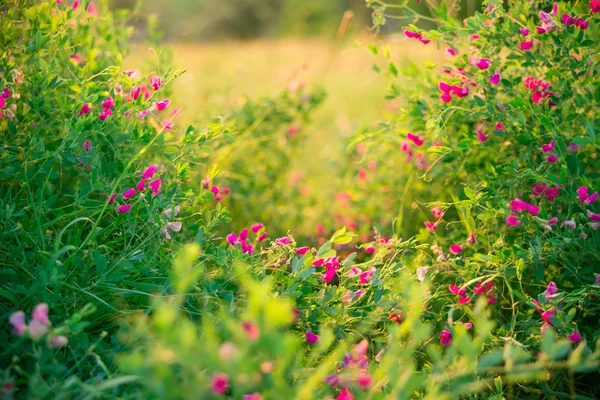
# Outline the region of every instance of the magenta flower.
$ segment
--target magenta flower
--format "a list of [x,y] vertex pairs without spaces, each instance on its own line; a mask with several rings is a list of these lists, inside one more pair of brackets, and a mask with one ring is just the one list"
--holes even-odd
[[424,224],[428,231],[432,233],[436,231],[438,227],[437,223],[428,221],[425,221]]
[[150,85],[155,91],[159,90],[163,83],[163,81],[160,77],[156,76],[152,76],[150,79]]
[[495,85],[499,84],[501,78],[499,72],[495,72],[489,79],[489,83],[493,85]]
[[170,102],[170,100],[168,99],[164,99],[166,100],[159,101],[155,103],[157,110],[160,111],[164,110],[165,108],[169,106]]
[[107,201],[108,199],[108,204],[111,205],[113,204],[115,199],[115,198],[119,195],[115,193],[110,196],[106,196]]
[[438,206],[432,208],[431,213],[435,218],[441,218],[444,216],[445,212],[445,211],[442,207]]
[[233,232],[226,236],[226,238],[227,242],[231,245],[233,246],[237,244],[235,243],[238,243],[237,236],[235,232]]
[[136,192],[136,190],[135,188],[131,188],[123,192],[122,196],[125,200],[129,200],[131,197],[135,196]]
[[417,147],[421,147],[424,143],[424,142],[419,136],[409,132],[408,134],[407,132],[407,139],[411,140]]
[[547,287],[546,291],[544,292],[546,300],[548,300],[552,297],[556,295],[558,292],[556,284],[554,282],[550,282]]
[[520,224],[520,220],[516,218],[516,214],[514,213],[512,213],[508,216],[507,216],[505,220],[507,225],[512,226],[519,226]]
[[568,228],[572,230],[573,230],[576,228],[576,224],[575,221],[571,220],[564,220],[561,224],[561,228],[566,226]]
[[456,255],[461,253],[463,251],[463,247],[462,245],[454,244],[449,246],[449,249],[451,253]]
[[32,318],[33,320],[38,322],[43,325],[47,325],[46,326],[50,324],[50,322],[48,318],[48,305],[45,303],[39,303],[34,309],[32,314]]
[[258,236],[257,241],[260,242],[261,242],[267,238],[268,236],[267,232],[266,232],[262,233],[262,234]]
[[157,169],[157,166],[151,165],[142,173],[142,178],[147,179],[151,179]]
[[491,60],[483,58],[477,60],[476,64],[477,68],[481,70],[485,70],[489,68],[491,63]]
[[503,126],[502,122],[497,122],[495,126],[495,130],[498,131],[504,131],[505,129],[504,124]]
[[450,292],[457,295],[458,296],[465,296],[466,294],[466,289],[461,289],[459,286],[451,284],[449,287]]
[[549,188],[545,191],[545,195],[548,201],[552,202],[555,198],[559,196],[560,193],[559,192],[558,188],[554,187],[555,188]]
[[592,221],[596,222],[600,221],[600,213],[596,214],[596,213],[589,212],[588,215],[588,216]]
[[600,12],[600,0],[591,0],[589,4],[591,9],[593,13],[597,13]]
[[132,204],[126,204],[122,205],[118,205],[117,207],[117,211],[121,214],[124,214],[130,210],[132,206],[130,205]]
[[102,121],[104,121],[113,114],[111,109],[109,108],[105,108],[102,113],[99,114],[99,119]]
[[567,150],[570,152],[577,152],[581,147],[581,146],[573,142],[572,142],[568,145]]
[[534,196],[538,196],[542,195],[547,188],[547,185],[544,183],[535,183],[534,186],[533,192]]
[[481,130],[477,130],[477,139],[482,143],[486,142],[488,140],[488,136],[485,135]]
[[131,97],[135,100],[137,100],[139,97],[141,93],[141,87],[139,86],[134,86],[136,87],[132,87],[130,91]]
[[353,266],[350,270],[348,274],[348,277],[352,277],[358,275],[362,273],[362,270],[360,268]]
[[79,0],[74,0],[72,7],[74,10],[78,8],[79,6]]
[[318,342],[319,338],[319,336],[309,331],[307,331],[305,335],[305,338],[307,342],[311,344],[315,344]]
[[589,22],[584,20],[580,18],[577,18],[575,25],[581,29],[581,30],[585,30],[588,28],[589,24]]
[[111,108],[115,106],[115,103],[113,98],[109,96],[105,101],[101,104],[102,108],[106,109],[107,108]]
[[299,255],[303,255],[307,253],[310,249],[309,245],[304,247],[301,247],[297,249],[296,254]]
[[452,342],[452,336],[449,330],[446,329],[439,333],[440,344],[444,346],[447,346],[451,344]]
[[11,93],[9,89],[6,87],[2,90],[1,97],[6,99],[11,97]]
[[546,159],[547,162],[552,163],[556,163],[558,161],[558,157],[554,154],[550,154]]
[[520,31],[523,36],[528,36],[530,32],[529,28],[525,27],[519,27]]
[[291,238],[287,237],[282,237],[275,240],[275,245],[278,246],[282,246],[291,244],[292,242]]
[[259,223],[256,223],[252,225],[251,229],[253,233],[257,233],[259,231],[264,228],[263,224]]
[[476,237],[474,232],[471,232],[467,240],[470,244],[475,244],[476,242]]
[[13,327],[13,331],[15,335],[21,336],[26,332],[27,328],[27,326],[25,322],[25,315],[23,311],[18,311],[14,313],[9,317],[9,322]]
[[564,12],[561,16],[561,21],[564,25],[568,26],[572,26],[573,25],[576,23],[576,18],[574,17],[572,17],[565,13]]
[[527,42],[523,42],[519,45],[522,50],[526,51],[530,50],[533,46],[533,41],[525,41]]
[[582,339],[582,337],[578,332],[574,331],[568,337],[568,338],[571,342],[575,344],[581,341]]
[[540,150],[545,153],[552,153],[555,147],[555,141],[553,140],[551,140],[551,142],[547,144],[543,144]]
[[161,183],[161,179],[157,179],[155,180],[150,182],[149,185],[152,191],[152,197],[153,197],[159,194]]
[[145,179],[140,179],[142,180],[139,180],[136,186],[136,189],[141,192],[144,190],[146,181]]
[[229,386],[229,378],[227,374],[223,373],[217,373],[212,378],[211,385],[211,389],[214,395],[222,395],[226,393]]
[[90,140],[86,140],[83,145],[83,147],[85,150],[85,151],[89,152],[89,151],[92,147]]
[[93,3],[94,2],[91,2],[86,10],[89,15],[93,17],[97,17],[98,16],[98,12]]
[[368,374],[364,372],[360,372],[357,378],[356,379],[356,384],[362,388],[365,389],[371,386],[372,382],[372,377]]
[[334,387],[338,385],[339,383],[339,377],[336,375],[329,375],[323,379],[323,383],[330,385],[332,387]]
[[370,282],[376,269],[375,267],[370,267],[369,270],[366,271],[360,274],[359,279],[362,284],[366,284]]
[[48,343],[50,347],[54,348],[58,348],[66,346],[68,343],[68,339],[64,336],[60,335],[58,336],[54,336]]
[[246,241],[248,236],[249,231],[247,230],[249,229],[245,228],[240,231],[239,238],[240,241]]
[[339,395],[336,398],[336,400],[354,400],[354,397],[353,397],[351,392],[346,388],[342,388]]
[[598,192],[594,192],[591,196],[588,192],[588,188],[586,186],[582,186],[575,192],[577,192],[579,199],[579,201],[588,205],[589,205],[595,202],[598,198]]
[[258,393],[253,393],[251,394],[245,394],[242,396],[242,400],[263,400],[263,397]]
[[84,103],[79,113],[80,116],[83,115],[87,114],[91,112],[91,107],[89,103]]
[[447,48],[444,53],[447,57],[452,57],[457,55],[456,50],[452,48]]
[[595,277],[595,285],[600,285],[600,274],[596,274]]

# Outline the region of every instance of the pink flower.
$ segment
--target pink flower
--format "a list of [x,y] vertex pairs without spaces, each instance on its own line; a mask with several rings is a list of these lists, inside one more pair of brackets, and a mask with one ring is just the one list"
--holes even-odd
[[554,187],[556,188],[549,188],[545,191],[545,195],[547,199],[547,200],[552,202],[555,198],[559,196],[560,193],[559,192],[558,188]]
[[547,224],[550,226],[553,226],[557,224],[558,222],[558,218],[556,217],[554,217],[549,220],[548,220]]
[[97,17],[98,16],[98,12],[93,3],[94,2],[90,2],[90,3],[86,11],[87,11],[88,14],[93,17]]
[[28,330],[31,336],[34,340],[37,340],[47,333],[48,330],[48,326],[42,323],[37,320],[31,320],[28,326]]
[[520,47],[522,50],[526,51],[530,50],[533,46],[533,41],[528,41],[520,43]]
[[99,119],[102,121],[106,120],[108,117],[112,116],[112,112],[110,108],[105,108],[102,113],[99,114]]
[[136,192],[136,190],[135,188],[131,188],[122,193],[122,197],[126,200],[130,199],[131,197],[135,196]]
[[476,242],[476,237],[474,232],[471,232],[467,240],[470,244],[475,244]]
[[533,192],[534,196],[538,196],[542,195],[547,188],[547,185],[544,183],[535,183],[534,186]]
[[214,395],[222,395],[226,393],[229,386],[229,378],[227,374],[223,373],[217,373],[212,378],[211,385],[211,389]]
[[573,343],[577,343],[581,341],[582,339],[582,337],[578,332],[574,331],[568,337],[569,340]]
[[552,153],[555,147],[555,141],[553,140],[551,140],[551,142],[547,144],[543,144],[540,150],[545,153]]
[[440,332],[439,336],[441,345],[446,346],[450,345],[452,342],[452,336],[449,330],[446,329],[441,332]]
[[83,145],[83,147],[88,153],[89,151],[92,147],[90,140],[86,140]]
[[115,106],[115,103],[113,98],[109,96],[105,101],[101,104],[102,108],[110,108]]
[[172,119],[166,118],[168,119],[163,119],[161,122],[161,127],[166,131],[170,131],[173,127]]
[[461,253],[463,251],[463,247],[462,245],[454,244],[449,246],[449,249],[451,253],[456,255]]
[[546,159],[547,162],[552,163],[556,163],[558,161],[558,157],[554,154],[550,154]]
[[311,344],[315,344],[318,342],[319,338],[319,336],[309,331],[307,331],[305,335],[305,338],[307,342]]
[[9,317],[9,322],[13,327],[13,331],[15,335],[21,336],[24,334],[27,329],[27,326],[25,322],[25,315],[23,311],[18,311],[14,313]]
[[164,99],[166,100],[159,101],[155,103],[157,110],[160,111],[164,110],[165,108],[169,106],[170,102],[170,100],[168,99]]
[[237,236],[235,232],[233,232],[226,236],[226,238],[227,242],[231,245],[234,246],[237,242],[238,244]]
[[282,237],[275,240],[275,245],[278,246],[282,246],[291,244],[292,242],[291,238],[287,237]]
[[375,247],[371,246],[369,246],[365,248],[365,251],[370,254],[373,254],[375,251]]
[[435,218],[441,218],[444,216],[445,212],[445,211],[442,207],[438,206],[432,208],[431,213]]
[[449,287],[450,292],[457,295],[458,296],[465,296],[466,294],[466,289],[462,289],[456,285],[451,284]]
[[529,28],[525,27],[519,27],[520,31],[523,36],[528,36],[528,35],[530,32]]
[[267,232],[266,232],[262,233],[262,234],[258,236],[257,241],[260,242],[261,242],[267,238],[268,236]]
[[361,273],[359,277],[360,282],[363,284],[367,284],[371,280],[376,269],[375,267],[370,267],[369,270],[366,271]]
[[245,228],[241,230],[239,236],[239,240],[242,241],[242,242],[247,240],[248,234],[249,232],[247,228]]
[[600,12],[600,0],[591,0],[589,4],[591,9],[593,13],[597,13]]
[[481,70],[485,70],[489,68],[491,63],[491,60],[483,58],[477,60],[476,64],[477,68]]
[[110,196],[106,196],[107,201],[108,199],[108,204],[111,205],[113,204],[115,199],[118,195],[115,193]]
[[139,180],[137,185],[136,186],[137,190],[141,192],[144,190],[146,181],[145,179],[140,179],[142,180]]
[[589,211],[588,216],[592,221],[596,222],[600,221],[600,213],[597,214],[590,212]]
[[580,203],[581,202],[589,205],[593,203],[597,200],[598,196],[598,192],[594,192],[591,196],[588,192],[588,188],[585,186],[581,186],[576,192],[578,195]]
[[561,20],[563,24],[567,26],[571,26],[575,24],[576,22],[576,18],[574,17],[572,17],[565,13],[564,12],[561,16]]
[[469,297],[460,297],[458,300],[460,305],[468,304],[470,302],[471,298]]
[[68,340],[65,336],[59,335],[60,336],[53,336],[48,345],[53,348],[58,348],[66,346],[68,344]]
[[87,114],[91,112],[91,107],[89,103],[84,103],[79,113],[80,116],[83,115]]
[[73,9],[77,9],[79,6],[79,0],[74,0],[72,7]]
[[370,387],[372,383],[372,379],[370,375],[364,372],[360,372],[357,378],[356,379],[356,384],[361,387],[366,389],[366,388]]
[[351,393],[348,389],[344,388],[343,387],[339,394],[336,398],[336,400],[354,400],[354,399]]
[[402,323],[402,319],[400,314],[395,312],[391,314],[390,315],[388,319],[397,323]]
[[477,130],[477,139],[482,143],[486,142],[488,140],[488,136],[484,135],[481,130]]
[[307,253],[310,249],[309,245],[304,247],[301,247],[297,249],[296,254],[301,255],[303,255]]
[[136,100],[138,99],[141,93],[141,88],[140,86],[136,86],[131,88],[130,93],[133,99]]
[[580,18],[577,18],[575,25],[581,29],[581,30],[585,30],[588,28],[589,24],[589,22],[584,20]]
[[444,53],[447,57],[452,57],[457,55],[456,50],[452,48],[447,48]]
[[157,166],[151,165],[142,173],[142,178],[147,179],[151,179],[157,169]]
[[520,220],[516,218],[516,214],[515,213],[511,213],[510,215],[506,217],[506,224],[510,226],[519,226],[520,224]]
[[362,270],[360,268],[353,266],[350,270],[348,274],[348,277],[352,277],[358,275],[362,273]]
[[497,122],[495,126],[495,130],[498,131],[504,131],[505,129],[504,124],[503,126],[502,122]]
[[150,85],[155,91],[159,90],[163,83],[163,81],[160,77],[156,76],[152,76],[150,79]]
[[242,400],[263,400],[263,397],[258,393],[253,393],[251,394],[245,394],[242,396]]
[[123,204],[125,205],[121,205],[117,206],[117,210],[120,214],[124,214],[130,210],[132,206],[130,205],[132,204]]
[[425,221],[424,224],[428,231],[432,233],[436,231],[438,227],[438,226],[436,223],[428,221]]
[[471,330],[473,327],[473,323],[462,323],[462,324],[467,330]]
[[323,379],[323,383],[325,383],[333,387],[337,386],[339,383],[339,377],[336,375],[329,375]]
[[6,86],[1,93],[1,97],[6,99],[11,97],[11,93],[9,89]]
[[424,143],[424,142],[419,136],[409,132],[408,134],[407,132],[407,139],[411,140],[417,147],[421,147]]
[[161,179],[157,179],[155,180],[154,180],[149,183],[149,187],[151,188],[152,192],[152,197],[153,197],[159,194],[161,183]]
[[264,228],[263,224],[259,223],[256,223],[252,225],[251,229],[253,233],[257,233],[259,231]]
[[43,325],[47,326],[51,323],[50,322],[48,318],[48,305],[45,303],[39,303],[34,309],[32,314],[32,318],[33,320],[38,322]]
[[576,228],[576,224],[575,221],[571,220],[566,220],[561,223],[561,228],[566,226],[568,228],[572,230]]
[[489,79],[489,83],[493,85],[497,85],[500,81],[500,74],[497,72],[495,72]]
[[572,142],[568,145],[567,150],[570,152],[577,152],[581,147],[581,146],[573,142]]
[[547,287],[546,291],[544,292],[546,300],[548,300],[552,297],[557,294],[558,291],[557,288],[556,284],[554,282],[550,282]]
[[260,332],[256,324],[250,321],[245,321],[247,322],[242,322],[242,324],[241,325],[246,334],[251,341],[256,341],[259,337]]
[[452,99],[452,95],[448,93],[443,93],[440,96],[440,100],[441,98],[442,102],[447,103],[451,101]]

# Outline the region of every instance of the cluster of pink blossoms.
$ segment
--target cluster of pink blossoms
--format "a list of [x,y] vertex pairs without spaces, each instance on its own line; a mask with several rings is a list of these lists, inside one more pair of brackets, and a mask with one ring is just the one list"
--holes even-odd
[[550,187],[544,183],[535,183],[533,190],[533,195],[537,197],[545,195],[546,199],[551,202],[560,195],[559,188],[560,190],[561,186]]
[[427,40],[423,38],[423,36],[419,33],[413,32],[409,30],[404,30],[404,33],[407,38],[412,38],[417,39],[423,43],[423,44],[427,44],[430,43],[431,40]]
[[[497,297],[494,291],[494,284],[491,282],[487,282],[483,284],[479,281],[473,289],[473,293],[480,296],[484,295],[488,297],[487,304],[492,304],[497,301]],[[458,296],[458,302],[462,305],[470,303],[471,297],[467,295],[467,291],[465,288],[461,288],[455,285],[451,284],[449,287],[450,292]]]
[[548,98],[548,105],[552,107],[556,105],[549,97],[554,96],[554,92],[547,91],[552,84],[553,83],[545,81],[541,79],[536,79],[531,76],[525,78],[524,83],[526,88],[533,91],[531,98],[534,103],[540,103],[544,99]]
[[[240,231],[238,236],[234,231],[225,237],[230,246],[236,246],[239,244],[243,253],[246,254],[252,254],[256,251],[256,246],[248,241],[249,230],[245,228]],[[264,228],[263,224],[257,223],[252,225],[251,230],[256,236],[256,242],[261,242],[266,239],[268,235]]]
[[[552,305],[548,310],[543,310],[541,303],[537,300],[533,300],[533,302],[536,306],[535,310],[539,313],[544,322],[540,330],[542,334],[548,326],[554,327],[551,318],[558,314],[556,312],[563,312]],[[546,301],[547,302],[557,295],[558,291],[557,285],[554,282],[550,282],[547,287],[543,294]],[[576,331],[574,331],[566,337],[573,343],[577,343],[582,340],[582,336]]]
[[[14,103],[9,105],[8,106],[7,100],[12,98],[11,93],[9,89],[6,86],[0,93],[0,119],[4,117],[10,120],[14,119],[15,114],[18,106]],[[19,96],[16,94],[15,99]]]
[[[36,341],[40,339],[49,332],[49,328],[51,327],[51,323],[48,317],[48,305],[45,303],[39,303],[34,309],[32,313],[32,318],[28,325],[25,321],[25,313],[22,311],[18,311],[14,313],[9,317],[9,321],[13,328],[14,334],[20,336],[28,335],[32,339]],[[47,339],[47,343],[49,347],[61,347],[66,346],[68,340],[65,336],[59,335],[50,335]]]
[[[407,154],[406,161],[411,162],[413,158],[414,151],[413,146],[418,148],[423,147],[424,141],[419,135],[408,132],[406,136],[408,140],[401,143],[400,150]],[[417,152],[415,160],[415,166],[419,169],[424,170],[428,168],[429,166],[426,155],[422,152]]]
[[[143,192],[145,190],[147,182],[152,194],[152,198],[159,194],[162,180],[159,178],[151,180],[157,170],[157,166],[152,165],[142,172],[141,177],[136,186],[128,189],[121,194],[123,200],[127,201],[133,197],[139,192]],[[124,214],[129,211],[133,206],[129,203],[117,205],[117,210],[120,214]],[[105,196],[111,206],[118,196],[118,193],[114,193],[110,196]]]
[[327,283],[331,282],[333,278],[334,278],[339,267],[339,258],[336,256],[332,256],[327,258],[318,258],[312,262],[312,266],[317,267],[322,267],[326,269],[322,276],[323,281]]
[[210,188],[210,192],[213,194],[214,198],[217,202],[221,202],[223,200],[223,196],[225,195],[229,195],[231,193],[231,189],[227,187],[220,187],[216,185],[211,185],[210,180],[209,178],[205,178],[203,182],[203,186],[206,190]]
[[368,341],[364,339],[354,346],[350,353],[346,353],[342,362],[336,369],[336,373],[329,375],[323,379],[324,383],[332,387],[341,387],[340,393],[336,399],[339,400],[349,400],[354,399],[350,390],[353,380],[357,387],[364,390],[369,388],[373,382],[373,378],[367,373],[368,363],[368,359],[367,355],[368,349]]

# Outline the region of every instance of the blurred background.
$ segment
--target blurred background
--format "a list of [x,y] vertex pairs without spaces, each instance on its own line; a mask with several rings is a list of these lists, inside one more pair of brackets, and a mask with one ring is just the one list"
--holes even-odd
[[[292,121],[302,139],[295,147],[286,168],[290,180],[302,175],[301,191],[304,202],[289,202],[299,196],[291,189],[286,194],[280,189],[259,200],[275,203],[262,213],[249,209],[235,210],[233,204],[225,204],[235,213],[233,221],[277,223],[281,233],[293,228],[298,233],[307,234],[314,231],[315,224],[340,225],[333,218],[336,194],[358,188],[355,173],[378,157],[370,153],[356,159],[349,158],[347,150],[352,134],[363,127],[372,127],[402,106],[402,98],[386,99],[390,77],[374,71],[377,58],[368,50],[368,45],[385,46],[398,66],[405,67],[409,62],[438,61],[443,60],[443,50],[437,49],[435,42],[425,46],[418,41],[407,39],[402,32],[402,26],[414,22],[414,18],[399,13],[397,8],[389,7],[386,13],[393,15],[377,34],[373,29],[372,11],[362,0],[108,0],[110,8],[134,10],[137,44],[126,63],[127,68],[160,71],[160,61],[163,56],[173,57],[175,65],[187,71],[176,81],[174,89],[176,104],[182,105],[182,118],[193,123],[209,117],[221,116],[224,110],[242,107],[250,101],[263,97],[272,98],[293,86],[322,87],[326,93],[325,99],[312,114],[310,121]],[[473,13],[481,2],[473,0],[445,0],[454,18],[463,18]],[[398,204],[392,204],[388,215],[380,215],[382,208],[373,208],[372,216],[364,217],[370,223],[376,217],[388,224],[397,217]],[[243,174],[236,170],[238,180],[256,180],[264,171],[257,170],[250,157]],[[416,12],[429,16],[427,2],[408,0],[409,6]],[[380,172],[388,167],[388,174],[393,175],[400,166],[391,161],[378,163]],[[435,28],[430,21],[422,19],[415,23],[423,29]],[[285,141],[288,126],[282,126],[281,132],[270,133]],[[217,162],[225,171],[231,165],[215,156],[210,162]],[[147,38],[169,45],[148,48]],[[394,83],[400,86],[413,83],[396,78]],[[403,189],[391,187],[390,196]],[[250,193],[238,193],[246,201]],[[385,4],[393,4],[399,0],[387,0]]]

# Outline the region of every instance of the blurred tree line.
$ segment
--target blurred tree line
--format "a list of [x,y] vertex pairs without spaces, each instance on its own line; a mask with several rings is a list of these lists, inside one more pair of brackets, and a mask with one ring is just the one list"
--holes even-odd
[[[350,10],[355,14],[351,29],[357,31],[369,29],[371,22],[370,10],[365,6],[365,0],[108,0],[109,6],[114,9],[126,8],[138,10],[141,17],[158,15],[159,29],[168,39],[186,41],[205,41],[223,39],[250,39],[259,37],[298,36],[333,36],[337,30],[345,11]],[[481,3],[481,0],[440,0],[459,5],[460,10],[455,16],[463,18],[473,13]],[[393,31],[410,20],[390,20],[384,30]],[[428,10],[424,2],[415,2],[410,7],[427,15]],[[396,3],[400,0],[387,0],[388,3]],[[140,19],[140,29],[144,25]]]

